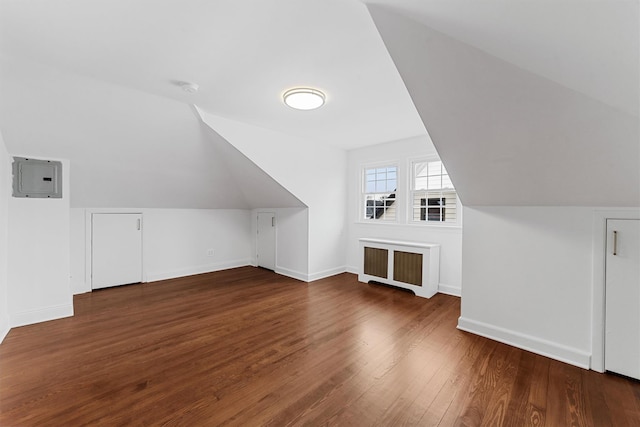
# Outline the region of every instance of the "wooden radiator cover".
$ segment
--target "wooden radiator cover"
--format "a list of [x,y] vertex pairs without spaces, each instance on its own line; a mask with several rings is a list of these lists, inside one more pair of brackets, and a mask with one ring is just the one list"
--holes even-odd
[[374,281],[388,284],[412,290],[418,296],[429,298],[438,292],[439,276],[439,256],[440,244],[415,242],[393,241],[378,239],[360,238],[361,262],[358,278],[360,282]]

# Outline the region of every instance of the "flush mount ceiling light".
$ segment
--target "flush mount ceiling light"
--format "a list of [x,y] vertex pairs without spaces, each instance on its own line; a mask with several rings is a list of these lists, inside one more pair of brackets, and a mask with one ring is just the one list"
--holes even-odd
[[311,110],[316,109],[324,105],[326,97],[324,93],[318,90],[310,88],[294,88],[286,91],[283,95],[283,99],[286,105],[292,108],[300,110]]

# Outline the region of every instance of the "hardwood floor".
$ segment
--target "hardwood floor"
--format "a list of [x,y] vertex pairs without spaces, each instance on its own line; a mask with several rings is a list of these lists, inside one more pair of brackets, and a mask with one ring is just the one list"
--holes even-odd
[[544,426],[640,426],[640,383],[621,377],[588,371],[460,331],[455,328],[460,308],[459,298],[438,294],[428,301],[397,289],[359,283],[354,275],[346,274],[306,284],[257,268],[248,267],[148,284],[112,288],[74,297],[76,317],[13,329],[0,347],[0,426],[155,425],[213,426],[218,425],[293,425]]

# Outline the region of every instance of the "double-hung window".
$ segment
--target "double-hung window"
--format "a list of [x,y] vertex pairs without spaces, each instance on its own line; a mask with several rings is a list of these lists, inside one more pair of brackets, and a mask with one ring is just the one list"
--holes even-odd
[[380,167],[363,168],[363,192],[361,218],[364,220],[378,220],[395,221],[397,217],[396,191],[397,189],[397,166],[384,166]]
[[457,195],[447,172],[444,166],[440,160],[425,160],[412,162],[411,199],[411,212],[412,220],[416,222],[426,222],[453,223],[457,223]]

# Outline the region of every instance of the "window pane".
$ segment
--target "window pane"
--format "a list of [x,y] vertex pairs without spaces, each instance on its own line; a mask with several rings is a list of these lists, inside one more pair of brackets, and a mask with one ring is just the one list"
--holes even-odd
[[437,175],[441,175],[442,173],[442,165],[440,161],[435,161],[437,162],[429,162],[428,167],[428,175],[430,176]]
[[416,190],[424,190],[428,189],[428,181],[427,177],[416,177],[414,185]]
[[443,175],[442,178],[442,188],[453,188],[453,185],[448,175]]
[[442,176],[439,175],[435,176],[429,176],[428,179],[428,189],[438,189],[442,188],[441,181],[441,177]]
[[387,182],[386,191],[395,191],[397,188],[397,184],[395,179],[391,180],[388,180]]
[[365,211],[364,215],[365,219],[372,219],[374,218],[376,202],[375,197],[371,195],[367,195],[365,199]]
[[430,221],[442,221],[441,217],[442,211],[440,208],[436,208],[430,207],[428,208],[427,209],[427,220]]
[[370,193],[375,192],[375,182],[367,182],[366,185],[365,192]]

